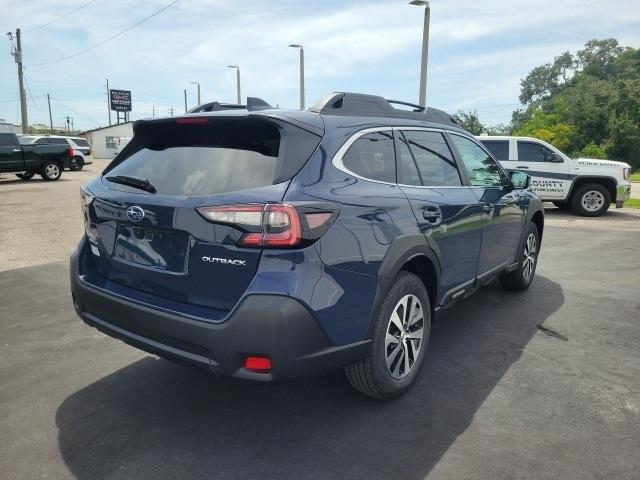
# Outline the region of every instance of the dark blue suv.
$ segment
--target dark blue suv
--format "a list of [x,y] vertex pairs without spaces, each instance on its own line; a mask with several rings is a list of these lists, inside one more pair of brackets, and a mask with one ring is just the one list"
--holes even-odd
[[86,234],[71,259],[71,288],[76,311],[85,323],[141,349],[171,359],[199,365],[216,373],[264,382],[344,366],[350,383],[362,393],[381,398],[395,397],[409,388],[423,363],[432,321],[441,310],[497,278],[507,290],[526,290],[534,277],[544,223],[541,201],[528,188],[528,177],[520,172],[506,173],[479,142],[443,112],[432,108],[400,109],[381,97],[348,93],[329,94],[308,111],[275,110],[259,99],[249,98],[246,107],[135,122],[133,139],[102,174],[81,190]]

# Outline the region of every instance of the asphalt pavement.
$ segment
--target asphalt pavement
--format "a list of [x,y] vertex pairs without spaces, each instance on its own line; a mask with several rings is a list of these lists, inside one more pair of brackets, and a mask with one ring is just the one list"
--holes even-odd
[[[48,261],[21,257],[0,242],[0,337],[0,478],[157,479],[423,479],[640,479],[640,303],[637,247],[640,242],[640,214],[630,209],[614,210],[600,219],[585,219],[549,209],[538,271],[530,290],[521,294],[506,293],[494,284],[452,307],[434,327],[425,363],[413,389],[397,400],[385,402],[364,397],[350,388],[341,371],[270,385],[219,378],[140,352],[83,324],[75,315],[69,295],[67,261]],[[52,260],[57,260],[77,242],[79,232],[61,232],[61,245]],[[67,208],[70,215],[80,215],[77,191],[55,208]],[[47,192],[33,192],[29,201],[45,205]],[[32,232],[33,252],[49,240]],[[35,221],[11,227],[28,231],[39,224]],[[57,231],[44,216],[39,222],[46,231]],[[0,211],[1,231],[9,214]],[[81,178],[65,172],[71,182],[81,183]],[[1,200],[26,193],[1,194]]]

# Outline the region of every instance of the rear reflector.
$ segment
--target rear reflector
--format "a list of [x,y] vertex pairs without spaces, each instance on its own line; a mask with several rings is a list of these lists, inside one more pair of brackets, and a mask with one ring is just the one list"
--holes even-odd
[[244,364],[244,368],[258,373],[269,373],[271,370],[271,360],[267,357],[249,356],[245,358]]

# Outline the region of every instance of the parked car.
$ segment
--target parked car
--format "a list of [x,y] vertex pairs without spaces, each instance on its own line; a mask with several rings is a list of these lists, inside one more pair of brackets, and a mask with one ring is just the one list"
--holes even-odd
[[18,177],[23,180],[29,180],[36,174],[41,175],[43,179],[52,181],[60,178],[63,168],[69,167],[73,153],[71,147],[64,145],[39,145],[31,144],[21,145],[16,135],[12,133],[0,133],[0,172],[15,172]]
[[69,145],[73,150],[72,160],[69,169],[75,171],[79,171],[86,165],[93,163],[93,157],[90,145],[86,139],[81,137],[62,136],[52,135],[31,135],[27,136],[22,136],[20,140],[22,144],[55,145]]
[[273,109],[250,97],[245,111],[203,113],[135,122],[133,139],[100,176],[81,189],[86,234],[71,259],[71,290],[75,309],[84,322],[145,351],[197,365],[219,374],[265,382],[343,366],[354,388],[373,397],[392,398],[408,390],[423,363],[432,319],[455,302],[497,278],[507,290],[526,291],[534,276],[544,228],[543,204],[528,187],[529,177],[518,171],[509,175],[478,141],[443,112],[432,108],[407,111],[380,97],[339,92],[321,99],[309,112]]
[[565,209],[571,208],[575,213],[584,216],[598,216],[604,214],[613,202],[619,209],[630,196],[630,164],[608,160],[584,158],[572,159],[553,146],[539,139],[529,137],[481,136],[477,138],[483,143],[508,171],[519,170],[524,171],[531,176],[531,187],[543,201],[553,202],[557,207]]

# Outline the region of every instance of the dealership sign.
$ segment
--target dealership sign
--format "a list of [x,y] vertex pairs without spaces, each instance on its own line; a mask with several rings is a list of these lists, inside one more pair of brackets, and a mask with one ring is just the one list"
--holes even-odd
[[110,89],[110,100],[111,110],[121,112],[130,112],[132,109],[131,104],[131,91],[118,90]]

